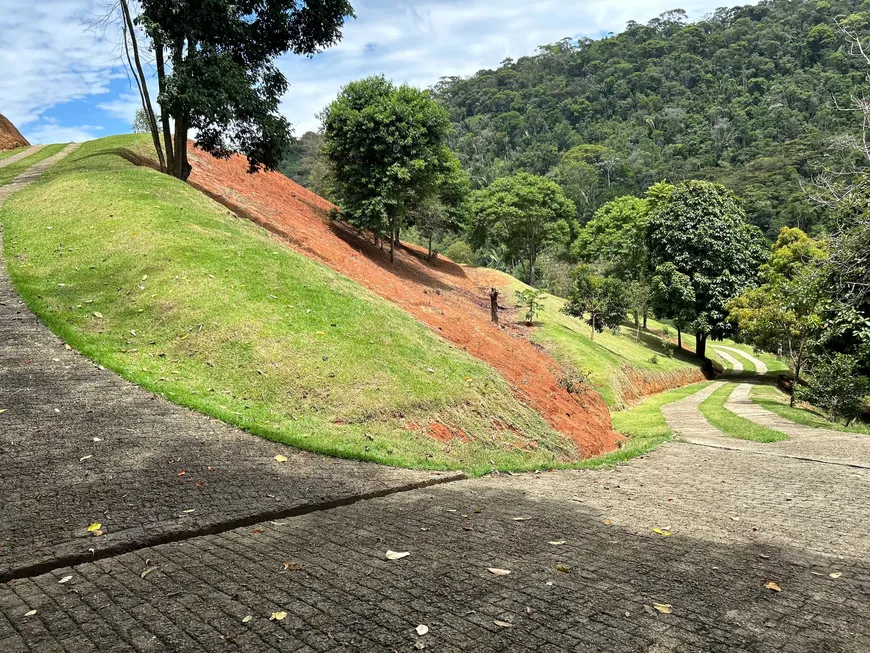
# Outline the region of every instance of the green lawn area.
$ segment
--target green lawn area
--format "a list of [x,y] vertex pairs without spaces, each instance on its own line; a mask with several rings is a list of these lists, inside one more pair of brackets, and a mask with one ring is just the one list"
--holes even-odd
[[726,383],[715,391],[700,406],[700,411],[711,424],[722,431],[726,435],[735,438],[765,443],[780,441],[788,439],[786,434],[762,426],[736,415],[724,407],[724,403],[728,398],[736,386],[731,383]]
[[666,391],[650,397],[630,409],[612,412],[612,417],[614,429],[630,437],[630,441],[638,446],[644,446],[648,449],[668,440],[673,436],[673,432],[667,424],[661,410],[662,406],[680,400],[705,388],[711,382],[701,382]]
[[9,150],[0,151],[0,160],[21,152],[28,148],[26,147],[21,147]]
[[[661,381],[666,386],[675,384],[666,382],[669,376],[685,374],[685,379],[700,368],[699,362],[688,352],[675,352],[673,348],[666,345],[659,336],[647,330],[638,331],[632,325],[624,325],[617,333],[609,330],[592,335],[590,327],[585,322],[561,312],[567,300],[548,294],[543,302],[543,307],[535,320],[535,328],[530,334],[531,339],[545,347],[567,367],[573,369],[590,381],[612,409],[625,407],[624,396],[630,392],[638,377],[650,382]],[[509,276],[511,286],[505,303],[516,304],[512,292],[529,287]]]
[[16,177],[38,162],[48,158],[62,150],[67,144],[58,144],[54,145],[50,145],[29,156],[10,165],[0,169],[0,185],[8,183]]
[[[119,136],[86,143],[32,186],[13,196],[0,210],[11,280],[29,305],[52,330],[91,359],[154,392],[262,436],[321,453],[418,468],[463,469],[474,475],[496,469],[518,470],[611,463],[631,455],[629,447],[596,461],[577,461],[576,447],[518,399],[495,370],[448,344],[398,308],[324,266],[288,249],[259,227],[238,218],[191,187],[151,169],[132,165],[118,155],[118,147],[137,146],[144,137]],[[425,426],[436,422],[463,430],[469,441],[439,442],[425,434]],[[63,146],[42,151],[43,159]]]
[[789,396],[773,386],[763,385],[753,386],[750,396],[755,403],[793,422],[812,427],[853,433],[866,434],[870,435],[870,426],[862,423],[854,423],[848,426],[842,423],[832,422],[816,409],[798,401],[795,407],[789,407]]

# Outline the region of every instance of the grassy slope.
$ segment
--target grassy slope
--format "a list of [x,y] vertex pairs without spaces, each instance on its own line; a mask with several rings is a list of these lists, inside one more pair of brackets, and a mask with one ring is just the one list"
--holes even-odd
[[733,413],[724,407],[724,403],[728,398],[735,388],[735,384],[727,383],[715,391],[700,406],[700,411],[712,425],[719,429],[726,435],[731,437],[765,443],[780,441],[788,439],[786,434],[764,427],[739,416]]
[[847,427],[843,424],[830,421],[822,414],[814,409],[810,409],[799,406],[792,407],[788,405],[789,397],[774,386],[766,386],[758,385],[753,387],[750,395],[752,400],[759,405],[793,422],[817,428],[863,434],[870,434],[870,428],[865,424],[855,423]]
[[66,144],[58,144],[54,145],[50,145],[27,157],[10,165],[0,169],[0,185],[5,184],[9,182],[35,164],[55,154],[64,148]]
[[[264,436],[323,453],[415,467],[462,468],[477,474],[493,469],[529,469],[554,465],[577,453],[536,414],[516,400],[505,383],[492,369],[439,339],[411,317],[329,269],[289,250],[252,224],[239,220],[192,188],[149,169],[135,167],[117,155],[116,148],[130,144],[135,137],[124,136],[87,143],[38,182],[10,199],[0,211],[11,278],[29,305],[56,333],[82,352],[125,377],[174,400]],[[468,444],[456,439],[445,445],[408,426],[433,421],[461,428],[472,437]],[[492,423],[496,415],[517,431],[497,429]]]
[[20,147],[9,150],[0,151],[0,160],[8,157],[18,153],[28,148],[25,147]]
[[667,424],[661,410],[662,406],[682,399],[703,389],[710,382],[701,382],[659,393],[646,399],[634,407],[626,410],[612,413],[614,428],[620,432],[628,435],[633,439],[658,443],[669,439],[674,434]]
[[[590,327],[584,322],[565,314],[561,310],[566,302],[563,298],[547,295],[543,308],[535,320],[536,329],[529,334],[531,338],[548,349],[566,366],[573,368],[590,381],[612,409],[624,407],[623,392],[631,383],[626,375],[626,371],[633,371],[647,378],[652,378],[663,373],[696,370],[699,366],[691,355],[667,357],[667,348],[659,337],[643,330],[637,339],[635,329],[628,326],[622,328],[617,333],[607,330],[590,337]],[[512,278],[511,292],[528,288],[523,283]],[[504,301],[515,304],[514,296],[510,296]]]

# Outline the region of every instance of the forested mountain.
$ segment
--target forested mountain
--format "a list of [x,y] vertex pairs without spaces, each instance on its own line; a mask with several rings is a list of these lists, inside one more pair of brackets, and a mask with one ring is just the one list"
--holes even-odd
[[851,54],[845,38],[837,30],[837,19],[870,11],[870,3],[851,0],[767,0],[755,5],[722,9],[692,24],[681,10],[670,11],[644,25],[630,22],[624,32],[599,39],[566,40],[539,48],[537,55],[504,61],[496,70],[482,70],[470,78],[444,77],[432,92],[449,108],[455,129],[450,143],[471,175],[473,187],[485,187],[496,178],[521,171],[553,177],[576,203],[580,220],[587,221],[598,206],[618,195],[641,193],[659,180],[708,179],[724,183],[744,199],[749,218],[771,237],[786,223],[816,232],[826,228],[825,214],[809,201],[799,184],[847,149],[842,136],[859,132],[861,116],[851,112],[851,95],[862,96],[866,88],[866,65]]

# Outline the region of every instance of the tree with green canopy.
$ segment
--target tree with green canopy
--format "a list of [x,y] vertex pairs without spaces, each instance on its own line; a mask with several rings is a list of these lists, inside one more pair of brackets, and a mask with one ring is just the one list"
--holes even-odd
[[445,145],[450,124],[447,112],[426,93],[407,85],[396,86],[382,76],[375,76],[347,84],[322,114],[325,140],[323,151],[331,166],[335,190],[342,215],[352,223],[378,234],[388,234],[390,245],[390,260],[394,261],[396,241],[411,208],[420,206],[439,192],[439,186],[449,186],[459,164]]
[[657,268],[651,282],[652,297],[651,303],[657,317],[671,319],[677,331],[677,347],[682,349],[682,333],[694,322],[696,315],[696,301],[695,294],[690,277],[680,272],[673,263],[664,263]]
[[[290,125],[279,111],[279,103],[289,84],[274,62],[282,54],[312,55],[339,41],[345,20],[354,14],[348,0],[209,0],[141,0],[137,3],[119,0],[126,58],[136,81],[148,125],[162,170],[176,177],[187,180],[191,170],[187,154],[188,133],[195,131],[196,146],[220,158],[237,151],[247,157],[250,171],[277,168],[291,140]],[[147,34],[154,59],[158,89],[159,116],[153,109],[136,34],[138,25]]]
[[524,259],[528,266],[526,282],[530,285],[534,284],[535,263],[539,254],[547,247],[554,244],[567,245],[570,235],[570,225],[575,213],[575,205],[564,194],[558,184],[545,178],[527,173],[519,173],[513,176],[499,178],[486,188],[473,192],[471,199],[473,222],[471,236],[478,249],[490,244],[504,246],[510,256]]
[[580,260],[601,265],[609,276],[615,276],[624,281],[639,281],[647,276],[648,259],[646,233],[647,229],[648,203],[646,199],[630,196],[623,196],[606,203],[597,210],[592,218],[580,231],[572,249],[575,254]]
[[[731,320],[737,324],[742,338],[760,350],[784,355],[794,376],[794,387],[801,383],[801,374],[810,361],[825,327],[824,311],[828,302],[822,265],[827,254],[824,246],[796,228],[782,228],[767,263],[761,267],[763,283],[759,287],[749,289],[727,303]],[[793,392],[791,400],[793,406],[795,397]]]
[[696,335],[696,355],[705,359],[707,338],[721,339],[734,333],[735,325],[729,321],[726,305],[729,300],[757,283],[759,267],[767,257],[768,247],[759,229],[746,223],[744,211],[735,196],[722,185],[704,181],[686,181],[675,186],[668,199],[659,202],[650,213],[647,232],[651,270],[656,277],[662,274],[661,266],[671,263],[676,271],[688,278],[693,293],[682,293],[686,300],[692,298],[692,304],[668,309],[692,316],[691,328]]
[[575,282],[568,302],[563,309],[566,314],[585,320],[591,327],[590,339],[594,339],[595,332],[601,333],[606,328],[617,330],[626,317],[628,309],[628,298],[625,284],[618,279],[593,274],[588,266],[579,266],[576,272]]

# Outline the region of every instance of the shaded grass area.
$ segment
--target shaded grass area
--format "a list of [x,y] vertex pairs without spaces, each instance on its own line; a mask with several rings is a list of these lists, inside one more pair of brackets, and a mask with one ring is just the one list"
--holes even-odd
[[0,185],[5,184],[10,182],[33,165],[61,151],[67,144],[50,145],[27,157],[10,165],[0,169]]
[[[631,393],[635,384],[629,375],[669,385],[669,375],[684,373],[688,375],[698,370],[701,363],[689,352],[679,352],[649,330],[638,330],[631,325],[625,325],[616,332],[609,330],[592,335],[590,326],[583,321],[561,312],[567,300],[549,294],[544,300],[542,309],[535,320],[535,329],[528,335],[532,340],[545,347],[565,365],[574,369],[600,393],[609,407],[620,408],[625,405],[624,396]],[[523,283],[510,277],[511,285],[506,303],[515,305],[514,291],[529,288]]]
[[789,439],[786,434],[764,427],[739,416],[733,413],[724,407],[724,403],[731,394],[736,386],[731,383],[726,383],[711,394],[705,401],[700,404],[700,411],[711,424],[720,430],[726,435],[735,438],[765,443],[775,442]]
[[788,406],[789,396],[774,386],[768,385],[757,385],[752,388],[750,396],[753,402],[782,417],[796,423],[812,427],[845,432],[870,435],[870,426],[859,422],[854,423],[848,426],[842,423],[831,421],[823,413],[798,401],[795,407]]
[[[576,447],[516,398],[495,370],[442,340],[404,312],[328,268],[294,252],[248,221],[241,220],[187,185],[152,170],[133,166],[118,155],[118,147],[136,147],[142,137],[122,136],[87,143],[33,185],[12,197],[0,211],[11,279],[28,304],[50,328],[85,355],[154,392],[262,436],[316,452],[416,468],[463,469],[475,475],[496,469],[517,470],[602,464],[610,460],[578,461]],[[455,429],[453,439],[443,443],[426,434],[435,422]],[[613,462],[629,454],[617,451]]]
[[710,382],[700,382],[666,391],[646,399],[632,408],[625,410],[612,412],[612,417],[614,429],[623,434],[629,436],[631,442],[647,443],[647,448],[651,448],[673,437],[673,432],[668,425],[660,409],[665,405],[680,400],[701,390],[707,386]]

